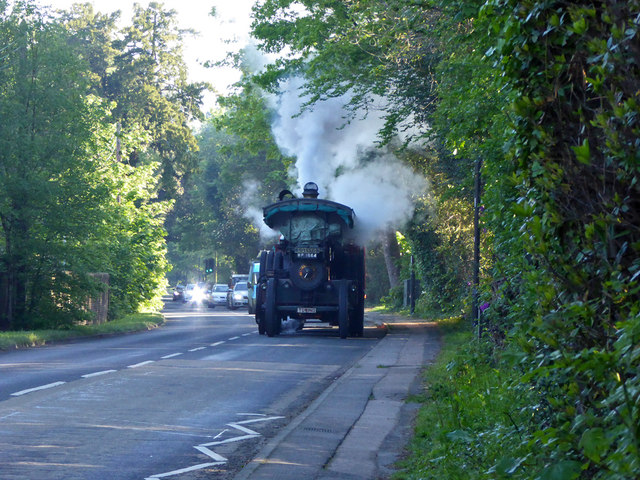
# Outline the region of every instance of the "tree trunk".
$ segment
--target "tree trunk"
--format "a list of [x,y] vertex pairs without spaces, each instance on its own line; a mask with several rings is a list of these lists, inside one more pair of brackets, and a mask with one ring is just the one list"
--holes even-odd
[[391,229],[384,233],[382,241],[384,258],[389,280],[390,288],[396,287],[399,283],[399,270],[397,262],[400,256],[400,251],[395,232],[396,231]]

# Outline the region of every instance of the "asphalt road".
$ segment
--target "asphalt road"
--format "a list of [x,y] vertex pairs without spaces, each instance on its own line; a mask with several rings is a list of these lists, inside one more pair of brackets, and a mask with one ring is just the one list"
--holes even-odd
[[377,345],[386,330],[367,327],[363,338],[340,339],[336,329],[310,328],[297,333],[291,331],[272,338],[258,335],[253,317],[240,310],[232,312],[220,307],[213,309],[169,302],[166,309],[167,323],[161,328],[148,332],[72,342],[39,348],[0,353],[0,480],[49,479],[171,479],[204,478],[231,478],[338,378]]

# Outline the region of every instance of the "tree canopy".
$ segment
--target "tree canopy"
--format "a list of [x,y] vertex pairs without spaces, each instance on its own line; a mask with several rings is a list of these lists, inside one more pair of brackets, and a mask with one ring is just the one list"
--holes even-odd
[[133,20],[136,28],[117,34],[115,24],[118,14],[95,14],[90,4],[76,5],[68,12],[56,13],[27,2],[0,3],[0,35],[4,46],[0,71],[0,145],[0,283],[3,299],[0,315],[0,328],[26,329],[41,326],[59,326],[90,317],[87,307],[88,298],[106,287],[95,274],[109,274],[110,317],[153,305],[157,306],[169,267],[165,257],[164,220],[171,204],[167,199],[179,191],[180,176],[194,167],[189,159],[198,148],[187,119],[201,117],[198,107],[204,86],[188,85],[180,51],[180,37],[171,20],[173,15],[154,2],[147,10],[138,6]]

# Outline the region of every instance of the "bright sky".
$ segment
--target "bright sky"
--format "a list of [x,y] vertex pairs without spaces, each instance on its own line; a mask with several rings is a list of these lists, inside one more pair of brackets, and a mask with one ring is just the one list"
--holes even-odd
[[[206,81],[214,85],[217,90],[222,92],[239,78],[239,73],[233,69],[204,68],[200,64],[205,61],[217,61],[223,59],[226,52],[244,47],[249,41],[249,31],[251,7],[256,0],[159,0],[165,7],[176,11],[178,23],[181,28],[193,29],[200,34],[196,37],[189,36],[184,39],[184,58],[188,67],[191,81]],[[52,6],[57,9],[68,9],[74,3],[91,3],[96,11],[103,13],[110,13],[117,10],[121,11],[121,20],[124,26],[130,24],[133,10],[133,1],[129,0],[40,0],[40,4]],[[205,100],[205,112],[214,105],[214,96],[208,96]],[[148,5],[149,0],[139,0],[138,3],[144,6]],[[216,10],[216,17],[211,17],[210,12],[214,6]]]

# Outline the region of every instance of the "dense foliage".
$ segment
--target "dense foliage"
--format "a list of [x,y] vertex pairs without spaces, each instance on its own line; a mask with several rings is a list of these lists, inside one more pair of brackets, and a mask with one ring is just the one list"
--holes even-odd
[[[105,15],[94,13],[90,5],[76,5],[71,12],[52,13],[30,1],[1,2],[0,7],[0,35],[2,47],[0,74],[0,288],[0,329],[19,329],[62,326],[91,318],[87,308],[87,299],[107,288],[101,279],[108,278],[110,318],[152,306],[157,307],[169,266],[165,257],[164,218],[172,203],[157,198],[169,198],[179,190],[177,180],[189,168],[188,155],[197,148],[187,120],[196,115],[202,87],[187,85],[179,49],[180,39],[171,20],[173,13],[163,12],[159,3],[136,11],[134,18],[135,29],[126,29],[121,36],[114,28],[118,14]],[[152,12],[155,24],[142,22]]]
[[[638,234],[638,166],[639,152],[638,93],[640,84],[638,2],[610,3],[575,2],[560,4],[489,1],[485,11],[501,41],[495,45],[495,64],[502,70],[507,88],[517,93],[511,114],[514,135],[507,144],[511,176],[495,179],[512,187],[516,197],[515,217],[509,222],[494,217],[492,225],[496,230],[509,227],[528,255],[528,265],[523,268],[522,283],[505,282],[518,299],[507,299],[516,331],[514,340],[522,347],[522,365],[526,370],[525,379],[535,385],[544,404],[542,422],[530,436],[546,469],[563,472],[566,478],[635,478],[640,468],[639,436],[640,414],[639,342],[640,338]],[[503,265],[523,252],[499,247]],[[498,295],[496,302],[506,303]]]
[[197,174],[189,176],[185,184],[185,193],[178,201],[168,222],[170,257],[177,267],[170,277],[173,282],[204,280],[204,258],[216,259],[215,271],[205,279],[210,282],[227,283],[231,273],[247,273],[250,261],[256,260],[259,252],[266,244],[260,237],[260,227],[262,223],[262,207],[276,200],[277,194],[287,186],[287,169],[291,161],[279,151],[272,137],[270,121],[270,110],[260,90],[247,85],[241,93],[229,95],[219,100],[222,110],[214,114],[199,132],[199,168]]

